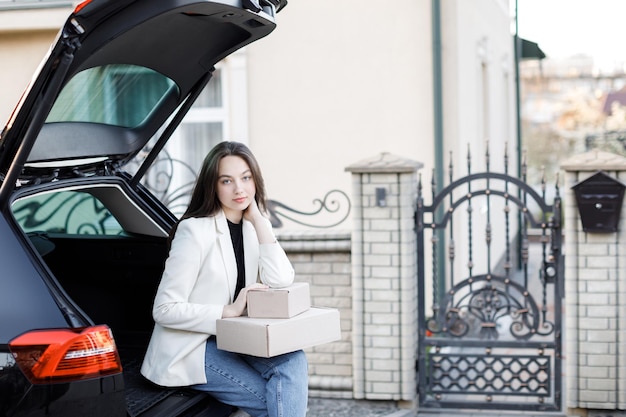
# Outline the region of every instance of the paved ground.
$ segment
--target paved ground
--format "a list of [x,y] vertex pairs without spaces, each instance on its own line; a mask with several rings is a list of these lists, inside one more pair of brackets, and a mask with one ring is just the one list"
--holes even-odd
[[[339,399],[309,398],[309,410],[306,417],[582,417],[577,414],[566,415],[566,412],[548,413],[522,412],[507,412],[472,410],[439,410],[435,409],[421,410],[411,410],[398,407],[394,401],[382,401]],[[529,248],[532,252],[530,256],[531,262],[541,262],[541,244],[531,244]],[[588,412],[586,417],[626,417],[626,413],[618,413],[611,411],[596,413]],[[539,267],[535,265],[530,265],[528,271],[537,271]]]
[[[306,417],[566,417],[566,413],[536,413],[530,412],[526,413],[471,410],[438,410],[418,411],[400,408],[395,402],[389,401],[377,401],[361,400],[309,398],[309,409]],[[594,414],[590,413],[588,417],[626,417],[626,414],[607,411],[606,413]],[[581,417],[578,415],[571,415],[570,417]]]
[[338,399],[309,398],[309,409],[306,417],[412,417],[417,414],[409,410],[403,410],[397,407],[396,403],[391,401],[376,401],[360,400]]

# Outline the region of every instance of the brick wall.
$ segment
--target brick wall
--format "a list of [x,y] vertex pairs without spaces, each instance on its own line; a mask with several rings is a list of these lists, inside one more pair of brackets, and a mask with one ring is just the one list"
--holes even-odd
[[310,395],[328,398],[352,398],[353,379],[352,358],[352,296],[351,273],[351,233],[305,232],[277,233],[282,246],[287,253],[294,267],[296,282],[309,282],[312,306],[337,308],[340,313],[342,340],[306,349],[309,366],[309,385]]
[[[311,395],[324,397],[402,400],[411,401],[416,391],[414,363],[417,350],[416,338],[415,237],[412,227],[417,163],[384,154],[347,168],[353,175],[352,217],[355,227],[348,233],[309,232],[277,233],[296,270],[296,280],[310,283],[313,305],[338,308],[341,316],[342,340],[309,349]],[[571,159],[561,166],[566,171],[563,198],[565,233],[565,386],[567,390],[564,401],[569,409],[604,410],[626,410],[626,228],[624,220],[620,220],[618,231],[610,233],[590,233],[583,231],[572,186],[600,170],[626,184],[626,158],[594,151]],[[379,202],[379,189],[385,189],[386,199]],[[622,217],[626,216],[626,209],[622,208]]]
[[[587,179],[598,171],[602,171],[609,176],[622,182],[626,180],[626,159],[616,155],[594,151],[571,158],[561,167],[566,170],[564,193],[565,251],[565,297],[566,315],[565,346],[567,406],[574,409],[626,410],[626,315],[626,232],[623,219],[619,223],[617,232],[601,233],[587,232],[583,230],[573,186]],[[622,218],[626,213],[622,207]]]
[[311,395],[320,397],[392,400],[413,402],[416,398],[417,312],[417,285],[416,238],[414,230],[414,219],[419,163],[385,153],[346,168],[352,174],[353,186],[351,202],[354,227],[349,233],[325,232],[295,232],[277,231],[277,236],[295,268],[297,282],[309,282],[313,306],[338,308],[340,313],[342,337],[339,341],[311,348],[306,351],[309,362],[309,390]]
[[354,228],[352,241],[353,323],[353,347],[354,397],[359,399],[394,400],[414,402],[416,395],[416,381],[415,364],[417,352],[417,287],[416,236],[414,230],[414,218],[417,189],[417,170],[421,168],[420,163],[386,153],[373,157],[352,165],[346,169],[353,174],[353,216]]

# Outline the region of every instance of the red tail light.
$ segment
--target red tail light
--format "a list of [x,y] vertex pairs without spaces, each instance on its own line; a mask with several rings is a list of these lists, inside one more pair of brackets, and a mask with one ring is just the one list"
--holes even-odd
[[92,0],[86,0],[78,4],[75,8],[73,13],[75,14],[79,12],[83,8],[90,3],[91,3]]
[[101,325],[82,329],[51,329],[31,331],[16,338],[9,343],[9,347],[18,365],[32,383],[66,382],[76,380],[86,379],[123,372],[119,356],[111,330],[107,326]]

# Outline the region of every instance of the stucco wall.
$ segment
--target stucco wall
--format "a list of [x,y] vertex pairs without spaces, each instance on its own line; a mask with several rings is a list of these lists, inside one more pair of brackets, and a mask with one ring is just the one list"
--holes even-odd
[[2,93],[0,97],[0,122],[3,127],[28,84],[37,68],[52,44],[60,28],[71,10],[67,8],[44,9],[4,10],[0,11],[0,89]]
[[[343,168],[353,162],[383,152],[408,156],[421,161],[431,161],[433,153],[430,0],[395,0],[391,3],[324,0],[291,2],[278,16],[279,26],[269,37],[248,47],[250,103],[263,108],[250,111],[250,143],[261,162],[273,198],[304,210],[311,208],[313,199],[321,197],[331,189],[338,188],[349,193],[351,178]],[[350,224],[341,224],[340,228],[351,229]]]
[[[314,201],[333,189],[350,191],[350,175],[343,170],[347,164],[383,152],[404,156],[424,163],[424,172],[428,177],[434,168],[445,169],[447,161],[435,166],[435,141],[442,143],[445,156],[452,150],[458,169],[464,169],[465,150],[470,145],[476,155],[482,155],[488,139],[494,154],[499,154],[507,139],[510,149],[514,149],[515,115],[512,43],[507,0],[443,0],[441,17],[443,66],[443,139],[435,137],[434,122],[432,15],[430,0],[398,0],[390,3],[318,0],[314,2],[291,2],[277,17],[278,27],[271,35],[245,48],[248,124],[240,120],[228,139],[247,140],[262,164],[270,197],[304,212],[315,209]],[[0,60],[4,63],[1,80],[0,117],[6,119],[70,9],[0,11]],[[353,226],[349,222],[336,226],[337,230],[350,230]],[[483,78],[490,85],[481,87]]]

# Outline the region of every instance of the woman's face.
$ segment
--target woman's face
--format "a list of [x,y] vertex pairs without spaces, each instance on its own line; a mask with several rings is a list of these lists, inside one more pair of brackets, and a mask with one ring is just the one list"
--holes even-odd
[[217,192],[218,198],[228,220],[235,223],[240,222],[244,211],[254,199],[256,190],[254,179],[251,171],[248,165],[244,159],[238,156],[225,156],[220,161],[218,165],[218,177]]

